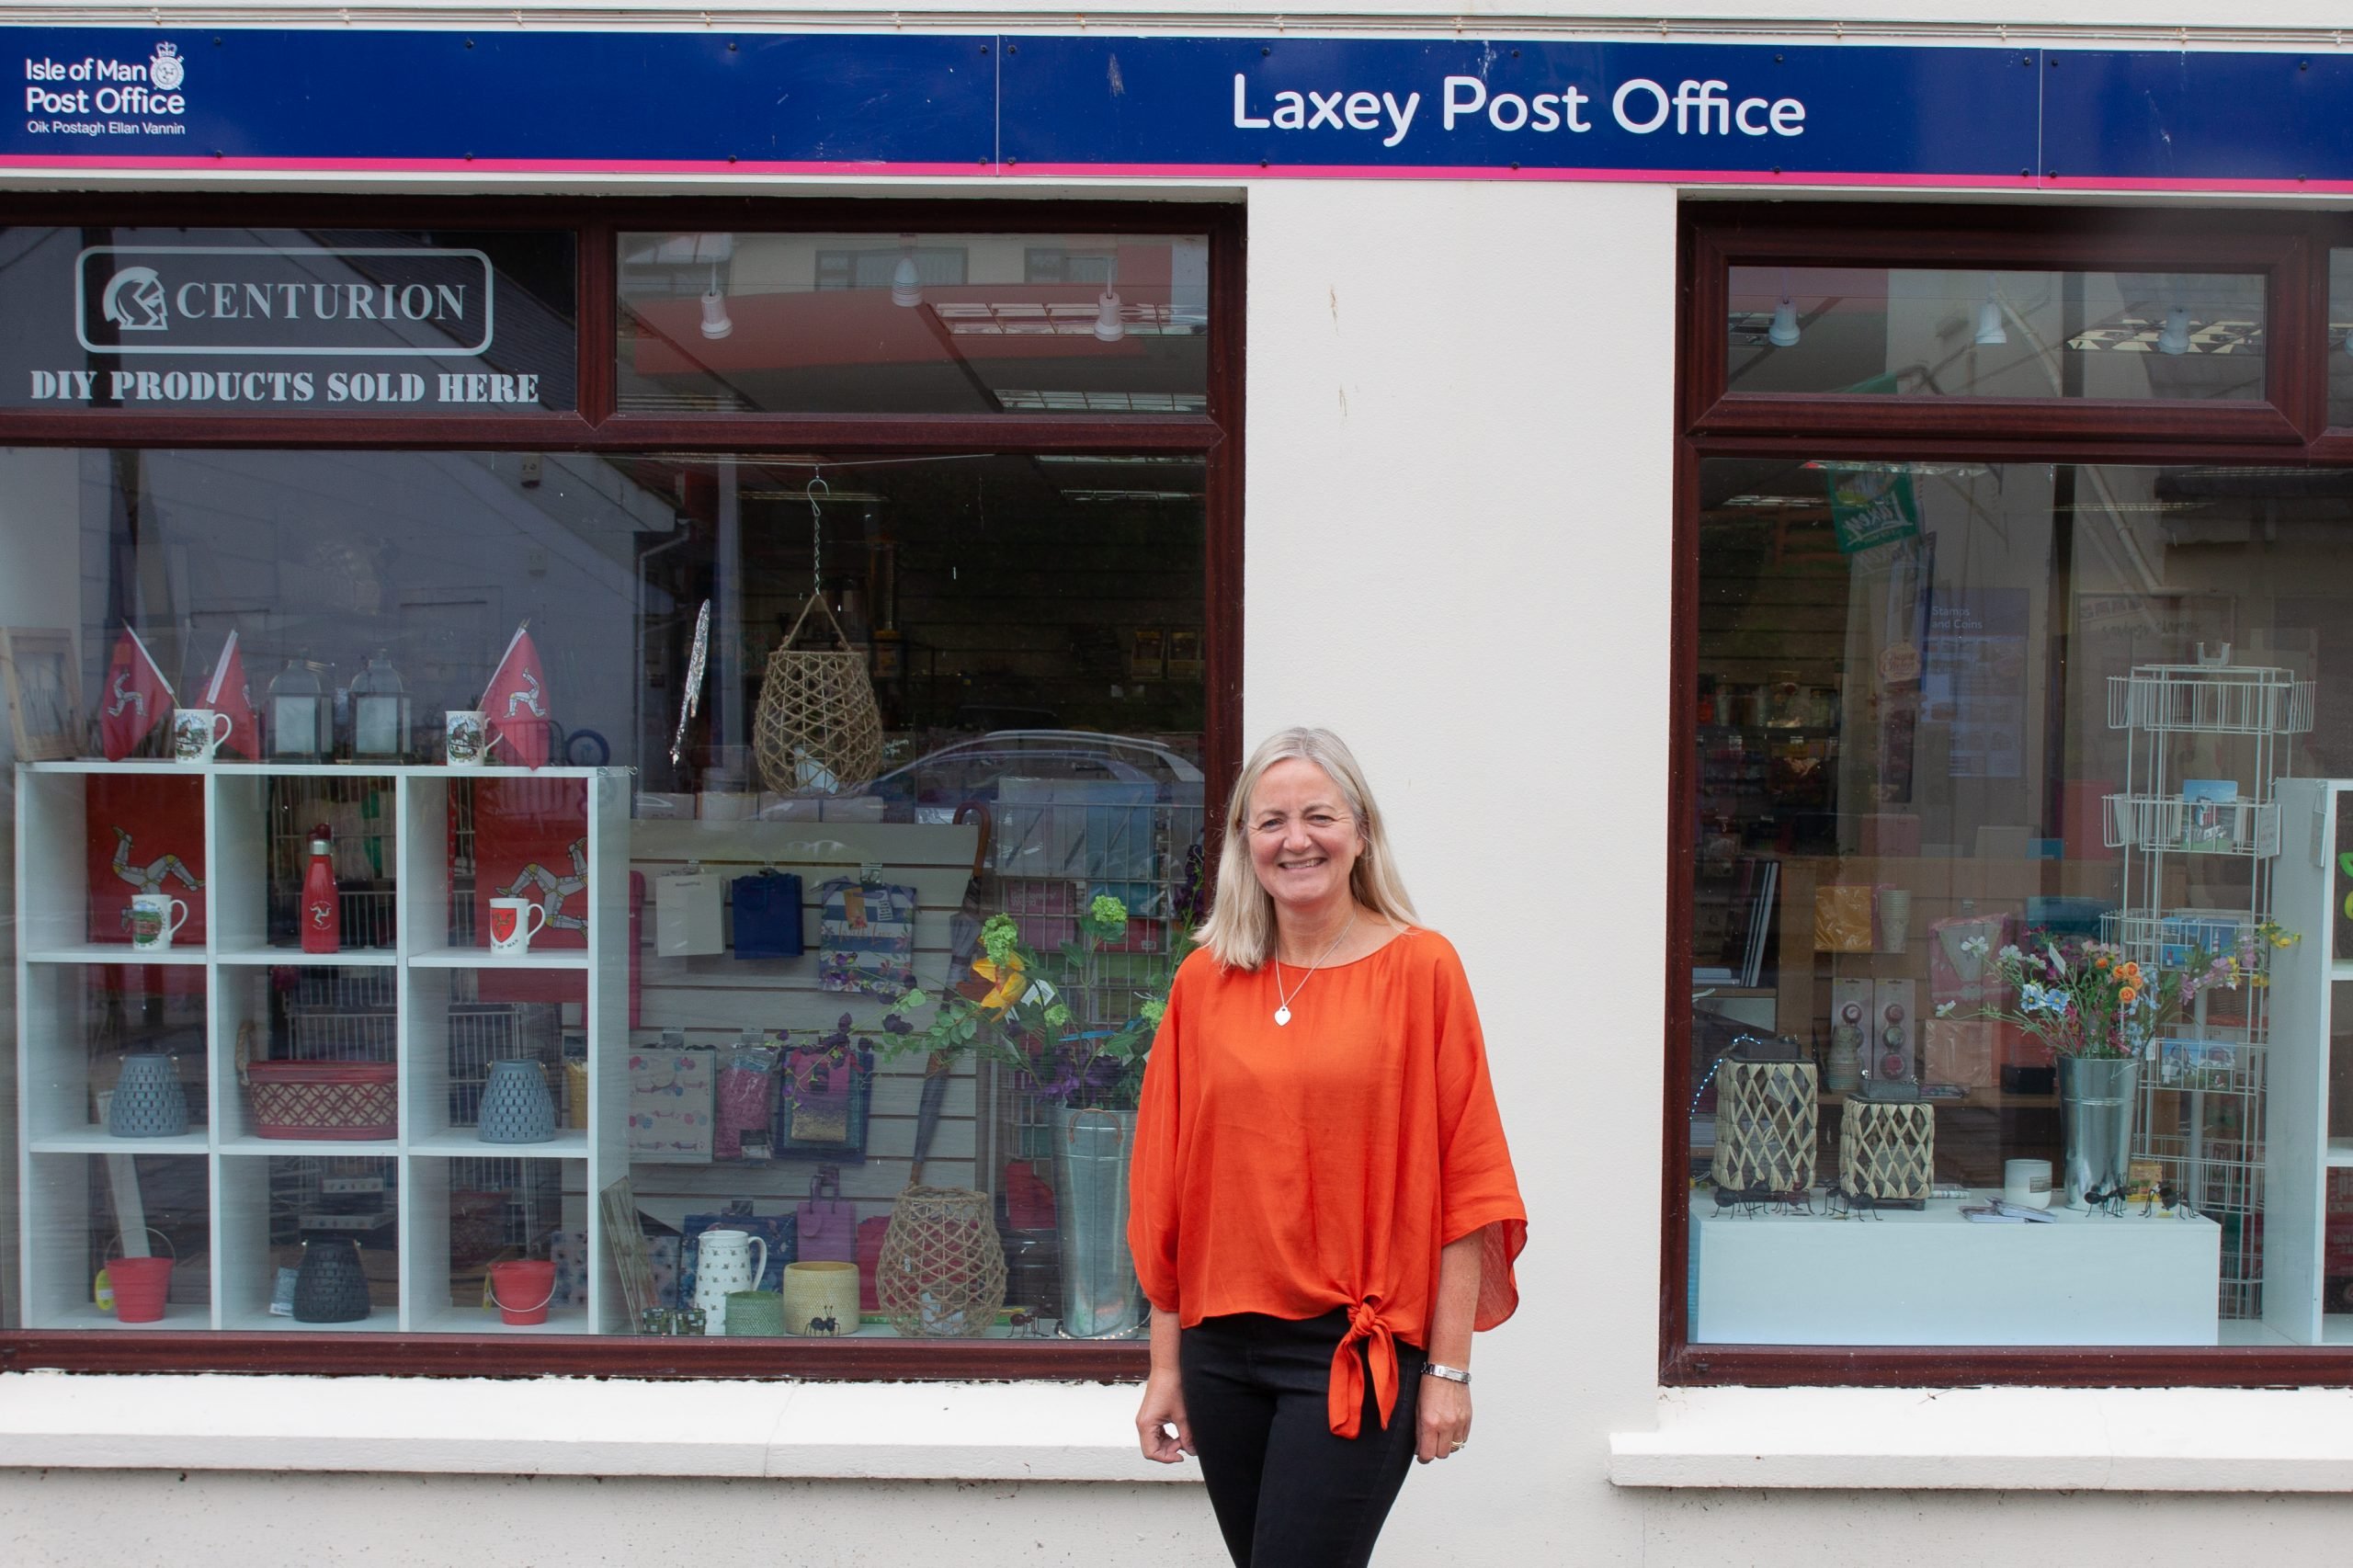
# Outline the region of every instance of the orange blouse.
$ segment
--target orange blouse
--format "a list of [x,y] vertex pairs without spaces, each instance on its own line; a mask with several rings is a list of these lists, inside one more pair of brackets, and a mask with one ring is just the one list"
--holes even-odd
[[[1146,1297],[1188,1327],[1211,1317],[1251,1312],[1297,1321],[1347,1307],[1351,1324],[1335,1356],[1329,1398],[1330,1429],[1347,1437],[1358,1435],[1365,1371],[1354,1346],[1364,1341],[1384,1428],[1394,1406],[1399,1373],[1393,1340],[1426,1346],[1443,1244],[1484,1231],[1483,1274],[1473,1327],[1483,1330],[1507,1319],[1518,1302],[1511,1265],[1525,1243],[1526,1218],[1501,1125],[1468,982],[1453,947],[1437,934],[1412,928],[1361,960],[1318,969],[1292,1001],[1290,1025],[1277,1027],[1276,966],[1226,970],[1205,949],[1189,956],[1176,975],[1144,1074],[1131,1177],[1129,1242]],[[1301,985],[1300,971],[1286,966],[1287,984]]]

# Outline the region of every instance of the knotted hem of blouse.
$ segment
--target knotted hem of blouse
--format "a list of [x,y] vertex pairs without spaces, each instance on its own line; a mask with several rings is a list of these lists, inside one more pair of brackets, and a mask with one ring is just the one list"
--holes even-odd
[[[1348,1327],[1335,1352],[1326,1405],[1331,1432],[1350,1440],[1359,1436],[1366,1365],[1370,1365],[1381,1427],[1387,1429],[1398,1394],[1399,1365],[1392,1332],[1370,1299],[1350,1308]],[[1367,1346],[1361,1360],[1355,1350],[1359,1342]]]

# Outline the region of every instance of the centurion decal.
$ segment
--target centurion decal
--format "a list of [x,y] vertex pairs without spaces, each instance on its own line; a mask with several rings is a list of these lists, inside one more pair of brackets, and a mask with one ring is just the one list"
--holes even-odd
[[0,406],[153,409],[229,414],[397,411],[423,407],[481,414],[570,409],[575,392],[571,236],[555,233],[404,234],[385,231],[345,232],[23,228],[1,230],[0,313],[18,324],[0,370]]
[[129,355],[213,355],[234,352],[300,356],[352,355],[414,357],[480,356],[493,340],[493,268],[488,256],[472,249],[228,246],[100,246],[84,248],[76,261],[77,322],[84,348]]

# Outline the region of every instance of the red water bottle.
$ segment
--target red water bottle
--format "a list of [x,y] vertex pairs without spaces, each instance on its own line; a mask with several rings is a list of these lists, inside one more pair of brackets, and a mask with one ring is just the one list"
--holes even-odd
[[331,863],[332,843],[322,832],[310,840],[310,863],[304,879],[300,916],[301,950],[310,953],[335,953],[341,946],[339,897]]

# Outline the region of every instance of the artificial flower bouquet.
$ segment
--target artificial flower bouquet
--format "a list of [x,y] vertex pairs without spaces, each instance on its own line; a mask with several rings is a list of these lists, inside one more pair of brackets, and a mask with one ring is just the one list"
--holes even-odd
[[1098,972],[1102,952],[1126,937],[1130,918],[1125,905],[1114,896],[1097,895],[1078,921],[1078,939],[1043,955],[1022,939],[1017,920],[1006,913],[989,916],[981,930],[981,954],[971,965],[972,978],[940,994],[929,1027],[915,1029],[903,1016],[934,1004],[920,989],[905,994],[887,1021],[885,1050],[894,1056],[921,1049],[937,1061],[965,1052],[1027,1077],[1045,1099],[1077,1108],[1132,1109],[1137,1103],[1146,1060],[1164,1009],[1176,958],[1150,987],[1135,992],[1133,1009],[1111,1008],[1099,1019],[1078,1016],[1091,1006],[1102,1009]]
[[[2179,964],[2145,964],[2127,957],[2123,948],[2090,939],[2036,937],[1986,955],[1983,937],[1975,942],[1976,956],[1986,958],[2014,998],[2010,1006],[1984,1008],[1978,1015],[2012,1024],[2040,1043],[2053,1058],[2100,1060],[2151,1059],[2165,1028],[2192,1012],[2198,996],[2208,991],[2265,985],[2264,950],[2290,946],[2299,938],[2267,920],[2246,927],[2234,953],[2191,950]],[[1952,1010],[1949,1003],[1937,1009],[1940,1017]]]

